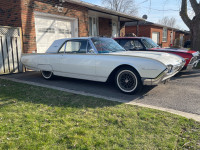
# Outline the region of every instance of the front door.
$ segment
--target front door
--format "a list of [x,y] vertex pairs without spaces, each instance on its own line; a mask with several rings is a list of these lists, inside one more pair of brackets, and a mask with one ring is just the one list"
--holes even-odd
[[118,28],[117,23],[117,21],[112,21],[112,37],[117,37],[118,36],[117,31],[117,26]]
[[157,44],[159,44],[160,35],[159,32],[153,32],[152,35],[152,40]]
[[60,50],[60,51],[58,52],[62,54],[59,61],[60,61],[60,71],[70,77],[75,77],[84,78],[88,76],[94,76],[95,74],[95,59],[96,55],[94,54],[88,54],[87,51],[89,44],[88,40],[70,40],[66,42]]
[[98,36],[98,21],[97,17],[89,17],[89,36]]

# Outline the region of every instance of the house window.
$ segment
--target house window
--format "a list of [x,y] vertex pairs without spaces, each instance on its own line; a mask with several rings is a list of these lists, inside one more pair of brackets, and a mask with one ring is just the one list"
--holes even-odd
[[163,36],[162,40],[163,42],[167,42],[167,28],[163,28]]
[[89,17],[89,36],[97,36],[98,34],[98,19],[95,17]]

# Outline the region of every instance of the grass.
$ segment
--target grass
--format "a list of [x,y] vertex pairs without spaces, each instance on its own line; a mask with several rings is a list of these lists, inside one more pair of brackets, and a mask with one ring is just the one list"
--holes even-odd
[[164,112],[140,107],[128,105],[116,102],[109,101],[92,97],[82,96],[54,90],[50,89],[22,84],[0,79],[0,149],[29,149],[33,150],[38,149],[104,149],[160,149],[200,149],[200,123],[179,116]]

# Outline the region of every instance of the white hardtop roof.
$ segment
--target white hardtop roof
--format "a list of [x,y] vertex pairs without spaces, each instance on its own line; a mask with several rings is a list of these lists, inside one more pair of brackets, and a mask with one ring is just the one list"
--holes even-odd
[[46,53],[54,53],[58,52],[58,51],[64,42],[68,40],[75,40],[86,39],[86,40],[91,38],[93,37],[79,37],[75,38],[67,38],[55,40],[51,46],[47,49]]

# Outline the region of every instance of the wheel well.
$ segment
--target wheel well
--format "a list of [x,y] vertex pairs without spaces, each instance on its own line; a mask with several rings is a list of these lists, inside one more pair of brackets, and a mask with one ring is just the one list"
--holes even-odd
[[107,80],[107,82],[113,82],[113,81],[115,77],[116,72],[120,69],[125,67],[129,67],[130,68],[137,72],[139,76],[140,76],[139,72],[132,66],[131,66],[127,64],[122,64],[124,65],[121,65],[115,68],[110,74]]

